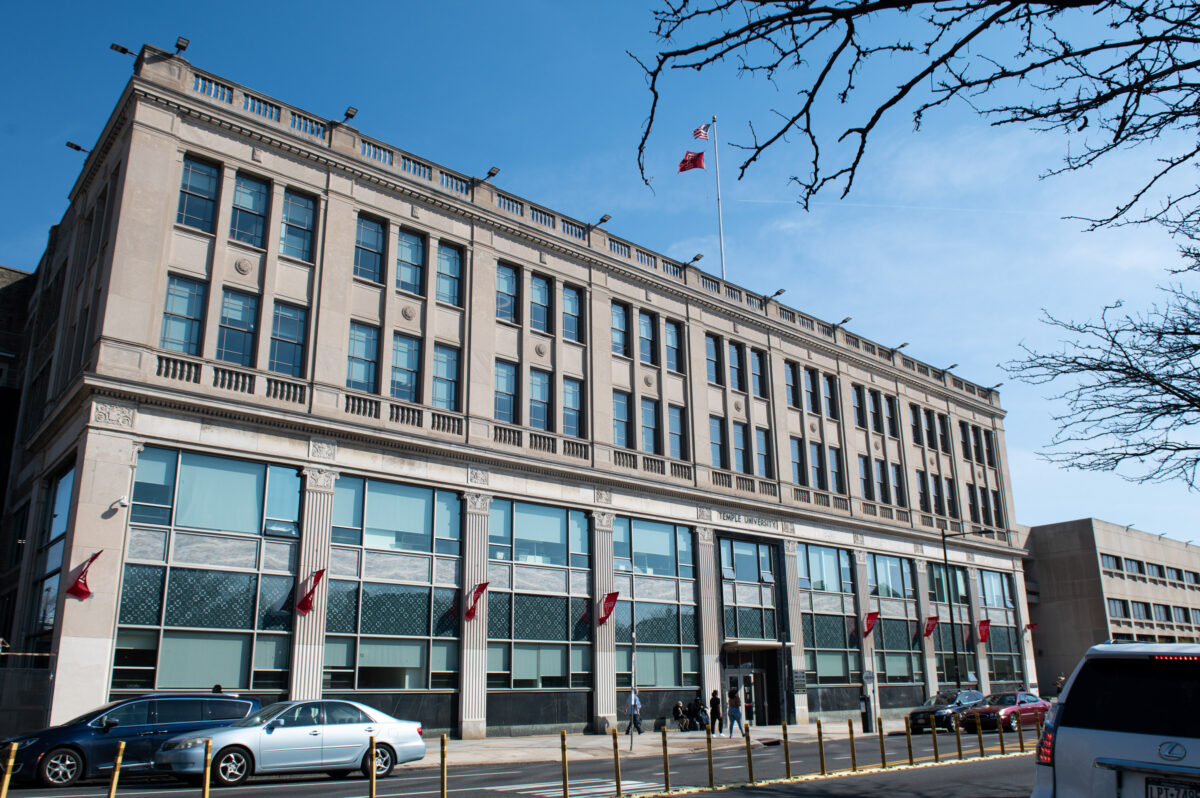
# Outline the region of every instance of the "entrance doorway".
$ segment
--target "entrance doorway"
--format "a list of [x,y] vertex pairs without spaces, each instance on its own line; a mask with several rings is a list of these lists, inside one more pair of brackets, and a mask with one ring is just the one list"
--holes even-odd
[[743,717],[746,725],[766,725],[768,716],[765,671],[761,669],[739,668],[726,671],[726,686],[724,699],[727,703],[729,691],[736,688],[743,702]]

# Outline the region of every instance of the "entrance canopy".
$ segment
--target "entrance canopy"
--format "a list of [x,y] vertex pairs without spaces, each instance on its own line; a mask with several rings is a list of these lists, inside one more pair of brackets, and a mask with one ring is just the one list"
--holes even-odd
[[736,651],[749,652],[775,650],[784,647],[784,643],[777,640],[737,639],[727,640],[722,644],[722,650],[726,652],[738,652]]

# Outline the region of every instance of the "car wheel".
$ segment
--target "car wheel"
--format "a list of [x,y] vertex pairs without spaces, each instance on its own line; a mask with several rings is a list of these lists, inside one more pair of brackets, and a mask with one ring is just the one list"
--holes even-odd
[[335,770],[327,771],[327,775],[331,778],[336,779],[343,779],[347,777],[351,771],[349,770],[342,769],[340,770]]
[[84,769],[84,762],[81,754],[73,748],[57,748],[52,750],[42,758],[38,770],[40,780],[44,785],[54,787],[67,787],[73,785],[82,777]]
[[1013,732],[1016,732],[1018,728],[1018,714],[1015,712],[1008,717],[1007,723],[1009,730]]
[[[386,745],[376,745],[375,750],[375,774],[376,778],[383,778],[389,776],[395,767],[395,757],[391,749]],[[361,768],[362,772],[369,777],[370,773],[369,769],[370,765],[370,752],[368,751],[364,756]]]
[[240,746],[231,746],[220,751],[214,759],[212,767],[212,776],[215,783],[221,786],[236,786],[246,781],[252,773],[252,762],[249,752]]

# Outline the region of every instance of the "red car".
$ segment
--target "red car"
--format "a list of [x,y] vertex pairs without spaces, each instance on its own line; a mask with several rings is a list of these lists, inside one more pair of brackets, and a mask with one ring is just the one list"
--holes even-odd
[[993,729],[1002,724],[1006,730],[1017,731],[1019,714],[1022,729],[1033,732],[1037,727],[1039,719],[1043,721],[1050,708],[1050,704],[1033,693],[1018,691],[993,694],[987,697],[984,701],[965,711],[962,716],[962,726],[966,730],[974,733],[977,725],[984,729]]

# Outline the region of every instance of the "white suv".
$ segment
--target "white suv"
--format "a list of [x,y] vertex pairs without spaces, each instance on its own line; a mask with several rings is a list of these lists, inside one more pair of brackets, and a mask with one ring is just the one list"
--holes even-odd
[[1088,650],[1050,711],[1037,750],[1036,782],[1031,798],[1073,798],[1085,796],[1132,796],[1144,798],[1200,798],[1200,644],[1100,644]]

